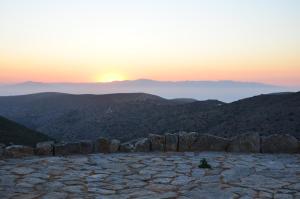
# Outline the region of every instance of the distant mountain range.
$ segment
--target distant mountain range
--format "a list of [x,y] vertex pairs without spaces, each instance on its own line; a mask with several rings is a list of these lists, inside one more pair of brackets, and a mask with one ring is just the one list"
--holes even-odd
[[16,95],[20,95],[44,92],[58,92],[74,94],[101,94],[124,93],[135,93],[140,92],[145,93],[149,93],[169,99],[185,97],[183,98],[192,98],[200,100],[215,99],[226,102],[230,102],[244,98],[262,94],[287,91],[293,89],[284,87],[265,84],[252,82],[221,81],[157,81],[145,79],[140,79],[138,80],[119,81],[108,83],[50,83],[30,82],[26,82],[18,84],[4,84],[0,85],[0,96]]
[[5,143],[3,144],[9,145],[10,143],[17,144],[32,146],[35,146],[35,143],[45,141],[52,140],[54,140],[49,137],[41,133],[27,128],[21,125],[7,119],[0,116],[0,143]]
[[161,134],[169,132],[188,131],[196,131],[202,133],[209,133],[226,137],[230,137],[241,133],[252,132],[259,132],[264,135],[268,135],[276,133],[288,133],[300,138],[300,92],[292,93],[280,93],[261,95],[237,101],[230,103],[226,103],[216,100],[197,101],[197,100],[181,98],[169,100],[158,96],[142,93],[113,94],[101,95],[77,95],[58,93],[42,93],[29,95],[0,97],[0,114],[12,120],[20,123],[28,127],[44,133],[58,140],[65,140],[94,139],[100,136],[112,138],[117,138],[123,141],[146,136],[150,133],[156,133]]

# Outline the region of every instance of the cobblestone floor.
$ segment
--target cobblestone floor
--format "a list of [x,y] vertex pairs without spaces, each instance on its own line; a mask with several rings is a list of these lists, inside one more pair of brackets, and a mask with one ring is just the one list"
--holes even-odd
[[[23,199],[36,198],[53,199],[68,198],[72,199],[79,198],[97,198],[101,199],[112,198],[120,199],[133,198],[170,198],[193,199],[210,198],[214,199],[223,198],[278,198],[282,199],[289,198],[300,199],[300,155],[292,155],[240,154],[202,152],[204,153],[139,153],[117,154],[96,154],[85,156],[51,157],[34,157],[19,159],[0,160],[0,198],[18,198]],[[209,170],[199,169],[198,165],[202,158],[206,158],[213,168]]]

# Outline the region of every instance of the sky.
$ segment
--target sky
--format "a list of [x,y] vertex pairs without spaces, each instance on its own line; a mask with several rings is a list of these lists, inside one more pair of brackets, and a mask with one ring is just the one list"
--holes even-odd
[[178,81],[183,80],[222,80],[251,81],[290,86],[300,86],[300,0],[105,0],[0,0],[0,82],[4,83],[28,81],[57,82],[103,82],[121,80],[145,78],[149,79]]

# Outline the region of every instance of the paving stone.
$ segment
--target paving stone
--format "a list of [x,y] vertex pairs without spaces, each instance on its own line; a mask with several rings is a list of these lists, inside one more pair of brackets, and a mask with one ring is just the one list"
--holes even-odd
[[[26,157],[18,159],[10,159],[0,160],[0,198],[87,198],[125,198],[179,198],[183,199],[200,198],[244,198],[300,198],[300,164],[300,154],[235,154],[221,152],[155,153],[124,153],[80,155],[61,157],[42,156],[38,157]],[[206,158],[213,167],[212,169],[199,169],[198,165],[201,158]]]
[[52,192],[48,193],[43,196],[42,195],[42,199],[63,199],[67,198],[68,194],[67,193],[59,192]]

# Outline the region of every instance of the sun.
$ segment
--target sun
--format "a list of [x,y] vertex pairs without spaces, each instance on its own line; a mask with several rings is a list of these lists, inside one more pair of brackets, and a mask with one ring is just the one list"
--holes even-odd
[[106,74],[102,74],[98,80],[100,82],[109,82],[118,81],[122,81],[126,79],[125,76],[117,73],[104,73]]

